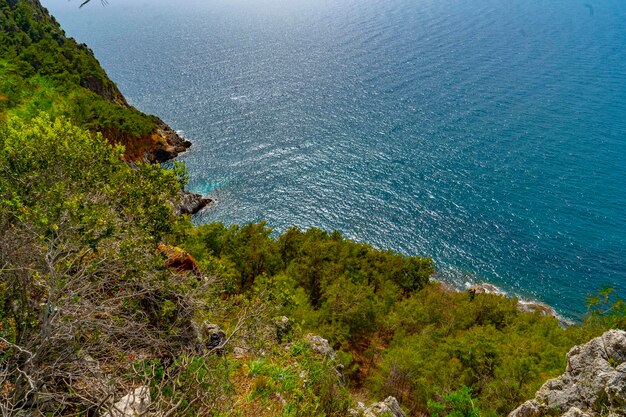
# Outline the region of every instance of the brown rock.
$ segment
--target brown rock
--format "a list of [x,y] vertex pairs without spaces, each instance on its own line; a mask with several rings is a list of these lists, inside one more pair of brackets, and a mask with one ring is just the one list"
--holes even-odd
[[149,162],[154,163],[160,163],[174,158],[179,154],[185,151],[191,146],[191,142],[183,138],[179,135],[164,122],[158,119],[156,128],[152,135],[154,144],[152,149],[151,149],[144,154],[144,158]]
[[196,261],[191,254],[178,247],[161,244],[159,244],[157,248],[158,252],[165,256],[164,264],[167,268],[175,270],[177,272],[192,272],[199,277],[200,271]]

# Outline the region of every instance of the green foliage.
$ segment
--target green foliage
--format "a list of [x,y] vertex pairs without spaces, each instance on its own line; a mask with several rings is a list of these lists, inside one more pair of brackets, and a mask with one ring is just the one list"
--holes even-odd
[[167,202],[174,199],[179,186],[177,177],[173,172],[141,163],[133,171],[122,159],[123,148],[110,146],[101,137],[90,134],[61,119],[52,120],[43,113],[27,123],[16,117],[10,117],[0,131],[0,209],[9,218],[13,217],[22,221],[30,221],[43,228],[43,235],[54,233],[54,229],[65,216],[73,216],[85,232],[83,237],[93,249],[97,249],[98,241],[110,235],[111,231],[106,219],[110,218],[112,209],[127,222],[141,227],[152,240],[159,241],[164,235],[171,233],[176,222],[170,206]]
[[342,385],[334,368],[334,363],[313,354],[305,341],[296,341],[286,355],[284,350],[272,356],[280,363],[271,363],[264,359],[253,361],[249,366],[251,374],[257,378],[258,383],[255,387],[255,393],[262,393],[266,398],[273,393],[277,393],[286,401],[282,410],[282,416],[289,417],[318,415],[323,416],[345,416],[350,403],[347,389]]
[[602,329],[607,328],[613,328],[626,330],[626,301],[618,297],[613,287],[604,287],[599,290],[598,295],[589,296],[587,300],[588,315],[586,321],[589,326],[597,327]]
[[192,230],[183,246],[202,262],[210,261],[214,271],[226,271],[237,283],[230,291],[263,298],[278,308],[277,313],[293,318],[300,332],[310,331],[328,338],[344,360],[346,374],[354,387],[366,387],[376,397],[394,396],[413,413],[428,413],[428,402],[437,397],[439,391],[463,394],[463,386],[470,388],[475,398],[472,402],[487,415],[505,415],[535,392],[547,378],[561,374],[565,366],[565,354],[575,344],[583,343],[609,327],[618,325],[623,317],[623,303],[610,301],[610,291],[593,300],[592,311],[584,326],[562,327],[557,318],[521,312],[517,307],[517,300],[488,294],[474,296],[449,291],[427,281],[434,271],[432,261],[426,258],[406,257],[347,240],[337,233],[328,233],[314,228],[304,231],[293,228],[276,237],[264,223],[241,226],[204,225]]
[[495,295],[482,294],[472,298],[468,294],[449,292],[432,285],[403,301],[387,324],[395,330],[390,344],[382,354],[384,358],[377,371],[368,377],[368,386],[381,396],[394,395],[411,410],[426,412],[425,405],[437,395],[436,386],[445,392],[452,392],[467,386],[471,388],[482,410],[504,416],[522,401],[531,397],[545,379],[562,373],[565,365],[565,354],[571,346],[582,341],[583,336],[577,328],[562,329],[555,318],[519,312],[516,308],[516,301]]
[[[3,412],[31,402],[34,391],[21,388],[24,376],[18,372],[23,363],[34,387],[46,387],[49,403],[38,407],[63,415],[67,411],[81,409],[89,399],[95,403],[102,401],[85,384],[73,386],[71,391],[58,377],[86,366],[78,358],[83,350],[102,363],[118,363],[132,351],[142,351],[145,356],[174,354],[187,347],[194,338],[189,331],[193,317],[199,310],[193,306],[206,304],[208,289],[194,277],[182,277],[171,281],[156,250],[157,243],[175,238],[175,233],[186,220],[175,217],[170,202],[178,195],[179,181],[174,172],[141,163],[132,168],[121,159],[122,147],[109,145],[101,136],[83,130],[62,119],[52,120],[43,113],[28,122],[11,115],[0,127],[0,288],[0,313],[2,348],[2,383],[13,389],[0,399]],[[21,346],[7,350],[7,344]],[[123,360],[117,372],[124,371]]]
[[102,133],[112,142],[125,144],[127,153],[134,155],[150,141],[150,134],[156,129],[157,117],[148,116],[129,106],[113,82],[109,79],[91,51],[87,47],[66,36],[57,23],[38,2],[0,0],[0,116],[9,113],[28,119],[44,111],[53,118],[60,117],[67,118],[83,128]]
[[[136,348],[148,356],[170,352],[170,363],[148,358],[142,366],[151,372],[150,384],[155,397],[177,409],[180,415],[194,415],[209,407],[226,411],[226,403],[211,399],[236,397],[236,370],[226,357],[202,357],[183,350],[192,346],[191,319],[206,317],[219,298],[207,296],[204,281],[191,276],[170,279],[154,249],[159,242],[180,243],[199,260],[200,269],[219,281],[224,307],[223,322],[226,332],[240,329],[237,318],[247,311],[268,310],[264,320],[240,340],[257,351],[270,349],[269,355],[248,361],[245,377],[253,379],[244,400],[251,404],[275,404],[282,397],[281,414],[287,416],[344,415],[349,404],[348,388],[360,389],[379,399],[393,394],[412,414],[458,415],[503,415],[532,395],[547,378],[561,374],[564,368],[567,349],[623,322],[624,302],[608,289],[591,299],[589,315],[584,324],[563,329],[555,318],[519,312],[515,301],[497,295],[454,293],[427,281],[435,269],[430,259],[403,256],[344,239],[341,235],[314,229],[303,231],[293,227],[277,237],[264,223],[227,227],[219,223],[195,227],[173,215],[170,201],[176,196],[185,177],[184,171],[140,164],[132,168],[122,160],[123,149],[64,120],[41,114],[27,122],[11,114],[0,127],[0,264],[6,265],[0,284],[0,335],[10,343],[25,341],[39,347],[42,329],[60,328],[81,318],[72,343],[61,345],[70,350],[89,347],[90,355],[110,360],[112,352],[123,358]],[[333,362],[315,356],[299,337],[309,330],[330,339],[344,367],[347,386],[342,385]],[[276,346],[275,333],[262,330],[277,313],[294,319],[291,347]],[[143,331],[119,348],[117,335],[106,333],[130,322],[141,324]],[[6,347],[0,361],[25,360]],[[99,313],[87,313],[104,305],[111,306],[104,324]],[[185,397],[192,392],[203,399],[202,405]],[[73,317],[57,313],[78,310]],[[136,378],[147,376],[133,367]]]
[[53,17],[37,2],[22,0],[0,0],[0,9],[2,16],[0,23],[0,56],[14,63],[20,74],[25,78],[38,74],[48,78],[59,85],[76,84],[98,91],[103,97],[122,104],[124,100],[117,88],[108,78],[91,51],[87,46],[67,37]]
[[237,291],[247,293],[250,289],[282,308],[282,313],[294,318],[297,322],[305,327],[322,331],[339,345],[346,347],[356,344],[376,333],[379,327],[379,319],[383,318],[393,304],[425,286],[435,270],[432,261],[426,258],[406,257],[387,251],[378,251],[368,245],[346,240],[337,233],[328,233],[314,228],[304,232],[296,228],[290,229],[277,238],[273,237],[270,229],[263,223],[227,227],[221,224],[201,225],[190,234],[184,246],[191,253],[201,262],[221,263],[223,270],[236,270]]
[[129,369],[128,378],[138,384],[143,384],[149,388],[151,398],[157,400],[162,406],[166,406],[176,416],[189,416],[206,415],[207,411],[214,413],[230,409],[231,403],[224,398],[233,396],[234,388],[229,378],[234,368],[234,364],[226,358],[217,356],[194,356],[187,354],[181,354],[167,365],[156,359],[135,361]]
[[[21,373],[23,367],[52,400],[38,407],[50,414],[77,415],[103,399],[88,390],[91,370],[82,359],[84,352],[101,363],[124,384],[148,384],[154,399],[177,415],[237,415],[228,399],[238,398],[254,414],[261,410],[285,416],[344,416],[350,403],[349,388],[376,399],[394,395],[412,415],[459,416],[504,415],[532,395],[546,379],[563,373],[566,351],[610,328],[626,328],[626,304],[609,287],[588,300],[589,314],[581,325],[562,328],[556,319],[518,311],[516,301],[488,294],[474,296],[447,291],[429,281],[436,269],[429,258],[409,257],[345,239],[337,232],[292,228],[277,236],[265,223],[229,226],[218,223],[194,227],[184,219],[175,217],[170,203],[190,178],[184,166],[175,162],[172,171],[140,163],[130,168],[121,154],[142,155],[143,140],[150,142],[158,120],[129,107],[88,48],[66,37],[58,25],[36,1],[0,0],[0,269],[0,366],[4,390],[0,406],[35,404]],[[198,354],[194,321],[217,319],[229,335],[242,331],[243,316],[259,319],[238,341],[259,354],[240,363],[226,356]],[[194,255],[204,276],[182,275],[172,278],[155,249],[159,243],[178,244]],[[301,336],[310,331],[329,339],[344,367],[345,385],[334,367],[338,364],[315,355]],[[286,315],[296,323],[286,337],[266,330],[271,316]],[[81,384],[69,385],[67,375],[77,375]],[[125,146],[112,146],[102,138]],[[17,414],[5,406],[6,415]]]
[[187,168],[183,162],[179,161],[174,161],[173,163],[172,170],[178,179],[180,184],[181,189],[185,187],[188,183],[190,178]]
[[476,400],[471,397],[471,391],[467,386],[463,386],[458,390],[443,395],[443,403],[435,401],[429,401],[428,406],[431,417],[481,417],[481,412],[474,404]]

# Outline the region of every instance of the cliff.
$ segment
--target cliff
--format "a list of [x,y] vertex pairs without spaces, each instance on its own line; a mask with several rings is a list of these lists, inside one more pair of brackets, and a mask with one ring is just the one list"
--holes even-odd
[[26,116],[33,116],[42,110],[53,116],[67,117],[77,124],[101,133],[109,142],[125,146],[127,160],[145,160],[149,162],[160,162],[173,158],[188,148],[192,144],[182,138],[159,118],[145,114],[130,106],[114,82],[110,80],[91,50],[84,44],[80,44],[66,35],[56,20],[38,0],[0,0],[0,113],[19,113]]
[[568,353],[566,374],[545,384],[535,398],[514,411],[511,417],[624,415],[624,331],[613,331],[582,345],[612,327],[626,328],[626,304],[621,300],[578,325],[563,328],[546,307],[522,312],[518,301],[499,296],[486,286],[467,292],[447,291],[431,280],[436,268],[430,259],[405,256],[346,239],[337,232],[293,228],[277,235],[263,223],[240,226],[217,224],[194,226],[187,217],[175,216],[197,208],[195,200],[179,196],[182,175],[155,165],[127,163],[109,143],[86,130],[102,132],[110,142],[125,144],[127,159],[163,161],[190,146],[162,121],[130,107],[87,48],[68,38],[38,1],[0,0],[0,113],[6,117],[0,124],[0,415],[111,416],[129,415],[174,416],[392,416],[504,416],[532,395],[545,380],[561,373]]

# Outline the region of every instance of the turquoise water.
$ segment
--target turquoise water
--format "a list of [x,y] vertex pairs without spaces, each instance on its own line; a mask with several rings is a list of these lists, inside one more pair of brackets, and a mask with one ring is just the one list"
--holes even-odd
[[512,0],[253,0],[137,1],[111,0],[105,9],[96,2],[78,11],[76,2],[43,0],[69,33],[90,46],[133,105],[159,115],[195,143],[182,158],[191,172],[190,189],[214,196],[220,203],[197,216],[196,222],[240,223],[264,219],[278,231],[292,225],[338,229],[351,238],[409,254],[430,255],[435,259],[444,277],[459,283],[489,280],[509,292],[549,302],[565,315],[576,316],[584,310],[584,296],[609,283],[626,296],[626,1]]

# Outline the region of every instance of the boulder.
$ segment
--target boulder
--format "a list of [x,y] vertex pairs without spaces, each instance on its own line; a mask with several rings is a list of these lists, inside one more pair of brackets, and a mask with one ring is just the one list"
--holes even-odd
[[140,386],[131,393],[123,397],[117,402],[109,407],[109,408],[103,417],[142,417],[147,416],[148,410],[151,403],[150,393],[148,388],[144,386]]
[[327,340],[320,336],[311,334],[307,334],[305,337],[306,340],[310,345],[313,351],[324,356],[325,357],[335,361],[336,355],[334,351],[330,346]]
[[506,296],[506,293],[496,286],[492,284],[488,283],[479,283],[481,284],[476,284],[468,288],[467,292],[472,295],[487,294],[494,294],[504,296]]
[[542,415],[558,415],[564,417],[594,417],[606,411],[615,416],[626,416],[626,332],[619,330],[611,330],[583,345],[576,346],[570,350],[567,356],[567,367],[565,373],[559,377],[548,381],[539,389],[534,400],[528,401],[509,414],[509,417],[538,417]]
[[165,257],[164,264],[168,269],[174,270],[177,272],[191,272],[198,276],[201,274],[197,263],[193,256],[181,248],[169,245],[159,244],[157,247],[157,251]]
[[240,347],[235,347],[233,350],[233,354],[235,358],[240,358],[238,359],[244,358],[248,355],[249,351],[248,349]]
[[509,417],[541,417],[541,412],[539,407],[539,403],[535,400],[529,400],[524,403],[511,413],[510,412]]
[[348,411],[348,415],[349,413],[350,417],[361,417],[362,414],[357,410],[353,408],[349,408]]
[[335,368],[335,373],[337,377],[341,384],[345,386],[346,384],[346,382],[344,372],[345,366],[342,364],[338,364]]
[[401,408],[399,403],[395,397],[390,396],[385,399],[383,403],[385,407],[383,412],[391,413],[393,417],[406,417],[406,415],[402,409]]
[[175,215],[190,215],[195,214],[214,201],[199,194],[198,194],[183,190],[179,194],[178,201],[173,202],[174,212]]
[[564,417],[591,417],[586,413],[585,413],[578,408],[574,407],[571,407],[566,413],[561,416]]

